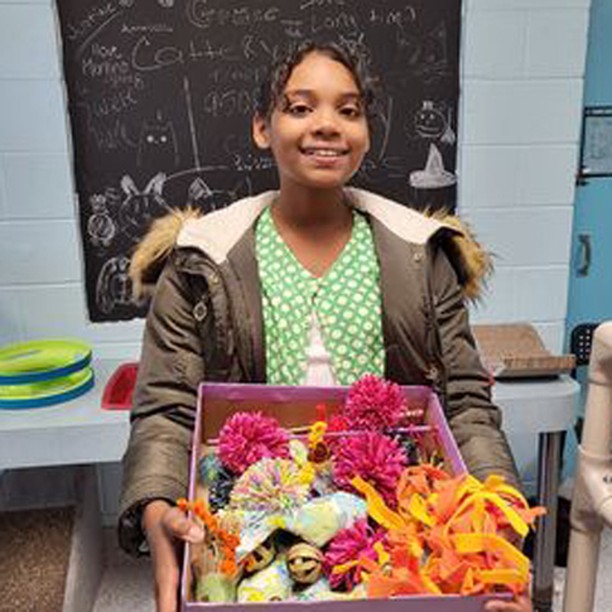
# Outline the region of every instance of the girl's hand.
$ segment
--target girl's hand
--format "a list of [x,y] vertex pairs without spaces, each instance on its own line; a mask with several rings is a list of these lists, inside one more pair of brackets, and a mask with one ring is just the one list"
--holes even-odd
[[532,607],[531,600],[528,594],[521,594],[511,601],[495,600],[487,602],[484,607],[485,612],[532,612]]
[[186,517],[180,509],[172,506],[164,500],[154,500],[146,505],[143,515],[143,525],[148,541],[152,559],[155,585],[155,596],[157,612],[176,612],[178,608],[178,596],[180,572],[179,568],[178,545],[179,541],[187,541],[193,543],[201,542],[204,538],[203,529]]

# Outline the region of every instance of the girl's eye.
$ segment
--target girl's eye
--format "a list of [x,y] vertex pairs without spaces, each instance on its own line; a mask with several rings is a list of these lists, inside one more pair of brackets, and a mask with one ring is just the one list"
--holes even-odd
[[351,118],[358,118],[362,116],[362,111],[360,107],[354,106],[345,106],[340,109],[340,113],[344,116]]
[[311,110],[309,106],[305,104],[301,103],[296,103],[288,105],[287,110],[288,113],[295,116],[302,116],[307,114]]

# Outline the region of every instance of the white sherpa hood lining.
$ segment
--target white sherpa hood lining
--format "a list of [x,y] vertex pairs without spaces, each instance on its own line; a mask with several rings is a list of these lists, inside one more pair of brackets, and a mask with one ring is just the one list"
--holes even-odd
[[[181,228],[176,244],[180,247],[190,247],[200,249],[220,265],[225,261],[229,252],[256,220],[265,208],[273,203],[278,195],[278,191],[268,191],[256,196],[242,199],[222,210],[207,214],[199,218],[188,219]],[[375,194],[357,188],[346,188],[345,192],[348,202],[357,210],[368,214],[380,221],[386,228],[402,239],[417,244],[425,244],[440,228],[448,226],[434,218],[426,217],[418,212]]]

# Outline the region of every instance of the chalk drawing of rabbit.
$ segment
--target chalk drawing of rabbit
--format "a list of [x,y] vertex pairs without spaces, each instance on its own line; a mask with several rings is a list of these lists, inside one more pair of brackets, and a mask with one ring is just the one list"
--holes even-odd
[[149,182],[142,193],[136,186],[133,180],[128,174],[121,179],[121,186],[126,196],[120,206],[118,215],[119,229],[133,241],[138,241],[149,226],[152,220],[170,211],[163,197],[162,193],[166,177],[165,173],[157,173]]

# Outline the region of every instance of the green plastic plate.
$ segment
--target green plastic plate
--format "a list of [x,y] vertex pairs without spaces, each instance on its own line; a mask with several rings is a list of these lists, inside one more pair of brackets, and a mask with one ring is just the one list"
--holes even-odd
[[73,339],[47,339],[11,344],[0,348],[0,385],[15,385],[52,380],[81,370],[91,362],[92,352],[91,348],[87,343]]
[[50,380],[14,385],[0,385],[0,409],[11,409],[34,408],[52,405],[73,399],[83,394],[92,388],[94,384],[94,373],[92,367],[87,367],[83,370]]

